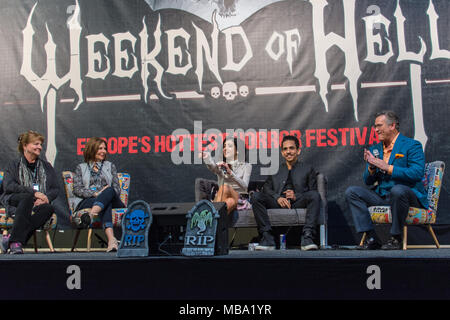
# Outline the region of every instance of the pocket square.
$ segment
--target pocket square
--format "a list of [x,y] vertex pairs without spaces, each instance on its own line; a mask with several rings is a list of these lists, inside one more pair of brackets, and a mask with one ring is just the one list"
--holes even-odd
[[405,156],[402,154],[395,154],[395,159],[402,158]]

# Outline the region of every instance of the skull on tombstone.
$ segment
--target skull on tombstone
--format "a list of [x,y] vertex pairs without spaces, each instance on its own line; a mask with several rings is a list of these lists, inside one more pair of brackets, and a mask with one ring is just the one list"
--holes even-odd
[[148,216],[144,211],[140,210],[134,210],[126,217],[128,218],[130,223],[127,228],[130,229],[135,232],[139,231],[140,229],[144,230],[146,226],[145,224],[145,220]]
[[211,87],[211,92],[210,92],[212,97],[216,99],[220,97],[221,94],[220,89],[219,87],[213,87],[212,89]]
[[224,96],[226,100],[234,100],[238,92],[236,83],[232,82],[227,82],[223,84],[223,89],[222,87],[223,92],[223,96]]
[[247,97],[248,93],[249,95],[249,90],[248,86],[244,85],[242,85],[241,87],[240,85],[239,92],[242,97]]

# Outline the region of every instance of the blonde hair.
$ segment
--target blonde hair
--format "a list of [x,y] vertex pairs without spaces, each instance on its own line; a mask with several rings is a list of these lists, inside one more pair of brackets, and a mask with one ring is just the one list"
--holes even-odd
[[86,163],[93,162],[95,161],[96,154],[99,149],[101,144],[104,143],[106,148],[107,147],[107,143],[104,139],[97,137],[91,137],[86,144],[86,147],[83,152],[84,159]]
[[44,143],[45,139],[43,135],[37,132],[30,130],[19,135],[18,140],[18,151],[22,154],[24,154],[24,146],[37,140],[40,140],[42,144]]

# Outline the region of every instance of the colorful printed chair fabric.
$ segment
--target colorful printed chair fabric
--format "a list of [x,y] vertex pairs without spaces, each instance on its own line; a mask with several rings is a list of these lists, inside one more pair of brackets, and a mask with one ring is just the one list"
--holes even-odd
[[[51,217],[39,230],[43,230],[45,233],[46,241],[51,252],[55,252],[53,245],[49,232],[51,230],[56,229],[57,225],[57,217],[54,212]],[[8,230],[12,228],[14,221],[13,217],[8,217],[6,213],[6,208],[0,206],[0,228],[5,236],[8,232]],[[38,251],[36,233],[35,231],[33,239],[34,243],[34,247],[36,254]],[[0,171],[0,185],[2,184],[4,175],[4,171]]]
[[[75,222],[78,218],[79,220],[83,214],[90,211],[92,209],[83,209],[75,211],[76,196],[73,193],[73,179],[74,173],[70,171],[63,171],[62,174],[67,199],[70,211],[70,219],[72,224],[78,229],[75,236],[72,248],[72,252],[74,250],[81,230]],[[127,209],[130,183],[130,175],[127,173],[118,173],[119,182],[121,189],[120,197],[126,208],[117,208],[112,210],[112,220],[114,227],[121,227],[122,217],[125,213]],[[91,245],[92,230],[102,228],[100,217],[96,215],[88,228],[87,251],[90,251]]]
[[[403,249],[406,250],[407,246],[407,225],[426,225],[428,230],[433,238],[437,248],[439,248],[439,244],[432,228],[430,225],[436,223],[436,217],[439,197],[441,189],[443,176],[445,168],[445,163],[441,161],[436,161],[425,164],[425,174],[422,180],[426,191],[427,190],[429,209],[410,207],[403,231]],[[392,223],[391,208],[390,206],[372,206],[368,208],[371,216],[372,222],[378,224]],[[418,248],[422,246],[414,246]]]

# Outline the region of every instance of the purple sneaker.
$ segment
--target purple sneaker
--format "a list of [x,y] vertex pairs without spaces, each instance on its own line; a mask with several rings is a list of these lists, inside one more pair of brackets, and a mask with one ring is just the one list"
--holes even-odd
[[3,235],[1,240],[0,243],[0,248],[3,254],[6,254],[8,252],[9,246],[10,234],[6,234],[8,235]]
[[19,242],[14,242],[10,244],[10,254],[23,254],[22,244]]

